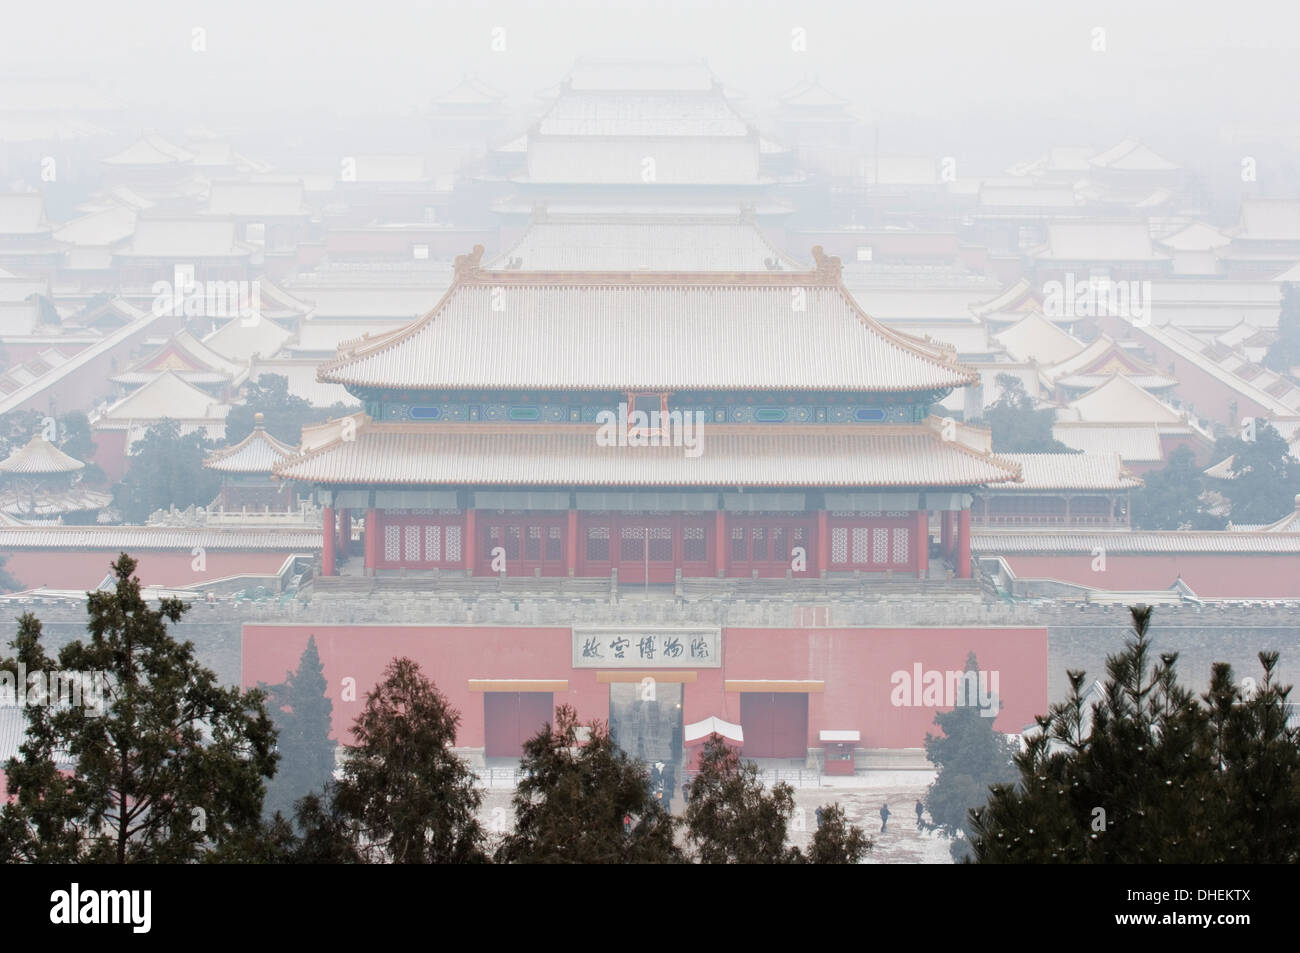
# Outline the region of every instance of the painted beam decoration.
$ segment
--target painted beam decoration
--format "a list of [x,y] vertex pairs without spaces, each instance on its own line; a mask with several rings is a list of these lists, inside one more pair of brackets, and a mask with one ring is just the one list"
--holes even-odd
[[574,668],[720,668],[722,646],[721,629],[717,627],[576,627],[572,628],[572,663]]

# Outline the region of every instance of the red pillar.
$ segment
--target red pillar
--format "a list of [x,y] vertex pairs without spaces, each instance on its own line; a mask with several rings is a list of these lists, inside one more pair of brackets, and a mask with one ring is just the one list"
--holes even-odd
[[335,558],[336,528],[335,511],[332,506],[325,506],[322,511],[323,519],[322,558],[322,576],[335,576]]
[[476,553],[476,541],[475,510],[471,508],[466,510],[465,523],[465,535],[463,543],[463,550],[466,575],[473,576]]
[[953,551],[953,528],[952,511],[941,511],[941,553],[946,558],[951,558]]
[[971,514],[969,509],[962,509],[960,513],[957,534],[957,577],[964,579],[971,578]]
[[928,510],[917,510],[916,531],[916,570],[919,578],[924,579],[928,573],[929,529],[929,517]]
[[830,538],[828,526],[828,513],[824,509],[817,512],[817,561],[816,570],[821,577],[825,577],[828,571],[830,562]]
[[366,510],[365,519],[364,554],[364,575],[371,576],[376,574],[380,529],[377,509],[371,508]]
[[351,509],[342,509],[339,513],[339,525],[337,554],[340,559],[345,560],[349,555],[351,536]]
[[567,527],[567,566],[569,578],[576,576],[578,548],[578,514],[576,510],[569,508]]
[[726,573],[726,548],[729,543],[726,537],[726,518],[724,510],[717,510],[715,516],[715,572],[717,577],[723,577]]

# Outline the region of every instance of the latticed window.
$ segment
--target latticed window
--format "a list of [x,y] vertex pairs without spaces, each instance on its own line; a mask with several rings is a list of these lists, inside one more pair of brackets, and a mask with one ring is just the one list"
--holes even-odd
[[407,525],[405,528],[405,562],[416,562],[420,561],[420,527],[416,525]]
[[869,549],[870,529],[865,527],[854,527],[852,531],[852,563],[857,564],[866,564],[869,560],[868,555]]
[[605,526],[593,526],[586,529],[586,560],[596,562],[608,562],[610,557],[609,528]]
[[401,543],[401,526],[384,526],[384,561],[391,563],[400,561],[401,557],[400,547]]
[[448,562],[456,563],[462,561],[462,548],[461,527],[457,525],[450,525],[445,527],[446,551],[446,558]]
[[685,562],[703,562],[707,560],[707,544],[704,527],[694,526],[684,527],[683,558]]
[[505,527],[505,555],[508,560],[520,559],[520,546],[521,536],[520,527],[512,525]]
[[563,537],[561,527],[553,526],[548,528],[546,543],[546,559],[553,562],[562,560],[564,558],[563,553]]
[[673,557],[672,532],[671,527],[650,527],[649,560],[663,562],[671,562]]
[[910,555],[909,536],[909,530],[905,528],[894,529],[893,536],[893,563],[898,564],[907,563]]
[[542,528],[543,527],[533,525],[526,527],[527,531],[525,547],[525,559],[532,561],[539,561],[541,558],[541,550]]
[[441,562],[441,526],[435,525],[425,525],[425,560],[431,562]]
[[831,563],[841,565],[848,563],[848,532],[846,527],[836,527],[831,529]]
[[771,557],[774,562],[783,562],[789,559],[790,551],[786,540],[787,534],[787,528],[783,526],[773,527],[772,533],[771,550]]
[[765,528],[761,526],[754,526],[751,531],[752,535],[751,544],[752,555],[751,557],[753,561],[766,561],[767,557]]
[[642,559],[644,555],[644,545],[645,531],[644,527],[622,527],[620,532],[621,538],[620,557],[621,561],[628,562]]
[[731,555],[733,561],[741,562],[746,561],[745,532],[744,527],[733,527],[731,531],[731,547],[732,551]]
[[872,556],[871,561],[878,564],[888,562],[889,550],[888,544],[889,540],[889,529],[877,527],[872,529]]

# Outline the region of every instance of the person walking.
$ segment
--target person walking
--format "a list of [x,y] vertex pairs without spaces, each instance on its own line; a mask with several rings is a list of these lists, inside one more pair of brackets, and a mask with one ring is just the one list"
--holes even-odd
[[816,826],[818,831],[822,828],[824,812],[822,807],[818,807],[815,812]]
[[918,800],[915,805],[915,810],[917,821],[917,827],[919,831],[924,827],[923,815],[924,807],[922,802]]
[[882,822],[881,832],[885,833],[888,819],[891,814],[887,804],[882,805],[879,812]]

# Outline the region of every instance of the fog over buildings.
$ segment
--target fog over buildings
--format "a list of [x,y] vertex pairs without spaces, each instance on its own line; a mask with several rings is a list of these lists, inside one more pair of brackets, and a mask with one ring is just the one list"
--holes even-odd
[[[1198,691],[1219,659],[1250,670],[1260,649],[1280,649],[1286,677],[1300,653],[1300,137],[1297,17],[1286,3],[899,4],[738,2],[143,3],[14,5],[0,14],[0,626],[6,643],[18,612],[36,607],[55,643],[80,636],[86,601],[119,551],[134,554],[148,592],[194,602],[181,630],[225,683],[277,682],[316,637],[327,682],[374,686],[392,657],[415,657],[463,716],[456,748],[501,792],[515,784],[522,744],[564,704],[604,721],[630,756],[688,776],[703,738],[720,734],[775,778],[813,787],[832,777],[858,811],[875,810],[874,789],[917,799],[933,774],[921,748],[937,712],[959,704],[968,655],[980,662],[976,707],[1015,739],[1067,691],[1067,668],[1097,676],[1127,635],[1127,605],[1156,604],[1160,636]],[[946,860],[948,849],[920,835],[881,842],[882,861]],[[334,740],[347,744],[361,701],[333,701]],[[22,736],[0,732],[0,766]]]

